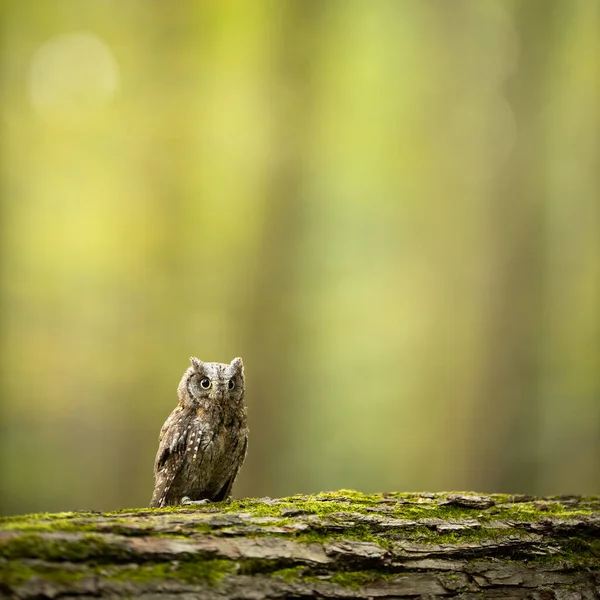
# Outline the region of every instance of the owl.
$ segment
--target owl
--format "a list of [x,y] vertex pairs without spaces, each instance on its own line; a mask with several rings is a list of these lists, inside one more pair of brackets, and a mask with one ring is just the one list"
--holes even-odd
[[207,362],[191,357],[191,366],[185,372],[178,386],[178,396],[179,402],[162,427],[159,438],[159,446],[154,465],[155,486],[150,507],[162,507],[182,504],[224,500],[229,497],[234,481],[246,456],[248,434],[246,410],[244,403],[245,384],[242,358],[236,358],[229,364]]

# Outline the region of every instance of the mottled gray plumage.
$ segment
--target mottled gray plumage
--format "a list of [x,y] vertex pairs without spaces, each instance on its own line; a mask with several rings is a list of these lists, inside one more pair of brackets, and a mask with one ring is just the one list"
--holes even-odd
[[236,358],[229,364],[203,362],[196,358],[190,358],[192,366],[186,370],[178,386],[179,403],[163,425],[159,438],[159,447],[154,464],[155,487],[150,507],[162,507],[180,504],[184,496],[193,501],[209,500],[217,501],[226,499],[230,494],[233,483],[246,456],[248,432],[244,397],[245,385],[242,358]]

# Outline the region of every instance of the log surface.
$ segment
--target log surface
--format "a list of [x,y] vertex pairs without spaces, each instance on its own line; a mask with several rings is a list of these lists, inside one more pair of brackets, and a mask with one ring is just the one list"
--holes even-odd
[[195,507],[126,510],[109,513],[76,512],[6,517],[0,521],[0,598],[111,598],[126,597],[190,599],[337,598],[524,598],[573,600],[600,598],[600,498],[562,497],[541,498],[466,493],[365,495],[345,490],[309,496],[253,499]]

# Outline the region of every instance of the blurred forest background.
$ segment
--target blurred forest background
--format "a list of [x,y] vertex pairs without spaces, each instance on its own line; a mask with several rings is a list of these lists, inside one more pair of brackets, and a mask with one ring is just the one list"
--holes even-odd
[[344,488],[366,491],[459,490],[600,494],[600,2],[593,0],[254,0],[151,2],[144,0],[2,0],[0,16],[0,215],[1,219],[0,326],[0,513],[146,506],[153,488],[152,469],[159,429],[176,402],[176,387],[191,355],[223,363],[240,354],[245,360],[251,433],[248,457],[233,494],[269,496]]

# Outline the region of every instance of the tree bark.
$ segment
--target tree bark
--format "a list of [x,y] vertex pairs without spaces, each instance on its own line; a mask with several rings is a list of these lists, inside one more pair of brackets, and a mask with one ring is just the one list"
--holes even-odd
[[109,513],[77,512],[6,517],[0,521],[0,598],[140,597],[149,598],[233,598],[259,600],[265,598],[477,598],[600,599],[600,498],[572,497],[535,498],[524,496],[461,494],[362,494],[345,490],[309,496],[252,499],[190,507],[126,510]]

